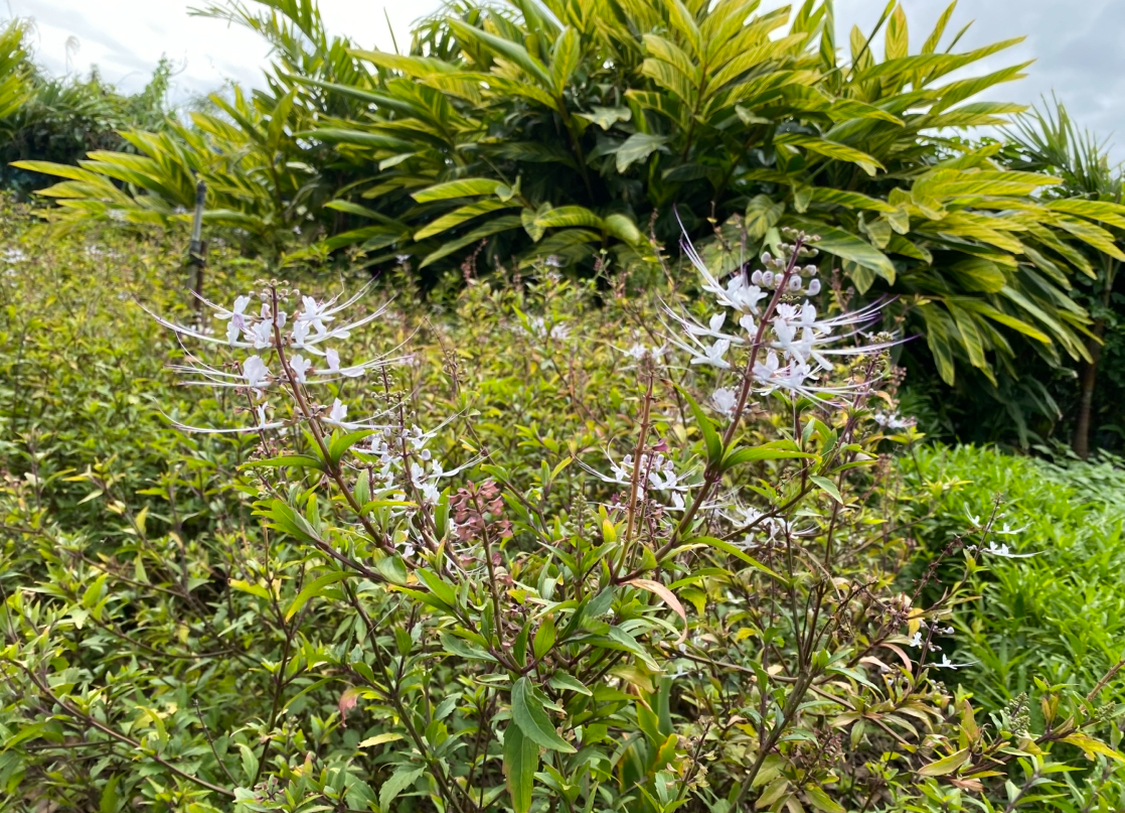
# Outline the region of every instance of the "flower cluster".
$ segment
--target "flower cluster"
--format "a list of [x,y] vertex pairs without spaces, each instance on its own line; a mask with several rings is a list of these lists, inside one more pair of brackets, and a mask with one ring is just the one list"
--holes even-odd
[[[702,288],[713,296],[720,309],[705,324],[667,308],[667,313],[678,325],[679,338],[672,338],[674,344],[691,355],[691,364],[727,370],[735,367],[727,357],[734,348],[749,350],[748,372],[758,393],[764,394],[777,389],[800,395],[842,395],[854,392],[855,386],[831,386],[821,379],[834,368],[833,357],[863,355],[889,346],[889,342],[854,346],[854,340],[866,326],[877,320],[882,303],[876,303],[849,313],[825,317],[808,297],[816,296],[821,290],[816,264],[808,262],[819,254],[813,244],[819,238],[787,229],[785,235],[794,242],[780,244],[778,257],[766,252],[761,257],[763,268],[751,272],[746,266],[737,271],[724,283],[714,276],[691,244],[685,241],[682,246],[702,278]],[[740,405],[729,391],[719,390],[711,397],[720,413],[735,418]]]
[[[356,378],[389,362],[385,359],[373,359],[350,365],[343,364],[339,352],[329,343],[348,338],[353,331],[378,319],[386,311],[383,307],[349,323],[340,323],[340,315],[366,294],[366,287],[342,303],[338,296],[323,302],[275,282],[263,283],[261,290],[237,297],[230,309],[200,298],[211,311],[213,320],[226,326],[221,335],[208,327],[189,327],[150,313],[159,323],[175,332],[182,342],[192,340],[206,345],[227,347],[239,356],[231,365],[218,366],[206,362],[195,353],[189,353],[188,363],[172,368],[186,376],[185,383],[233,389],[247,393],[256,403],[257,425],[243,429],[194,431],[255,431],[282,426],[284,422],[267,420],[267,393],[279,384],[293,391],[346,378]],[[316,417],[329,424],[349,428],[374,428],[370,420],[346,423],[347,407],[337,398],[330,407],[306,403],[303,397],[296,400],[305,408],[301,419]]]
[[675,462],[666,454],[668,447],[662,443],[653,449],[642,453],[639,460],[635,462],[633,454],[625,454],[618,463],[607,454],[611,473],[607,475],[585,466],[587,471],[607,483],[619,486],[625,491],[631,489],[635,468],[638,469],[638,495],[643,500],[650,500],[669,510],[682,511],[685,506],[685,494],[690,491],[691,485],[684,482],[683,477],[676,469]]

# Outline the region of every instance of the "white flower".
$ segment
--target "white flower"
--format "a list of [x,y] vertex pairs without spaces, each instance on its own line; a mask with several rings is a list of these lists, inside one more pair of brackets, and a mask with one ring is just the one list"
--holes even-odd
[[334,349],[329,348],[325,352],[327,370],[331,372],[340,372],[339,361],[339,353]]
[[273,336],[273,326],[271,321],[263,320],[256,323],[249,329],[247,338],[252,344],[255,349],[264,349],[272,346]]
[[738,399],[735,390],[728,388],[719,388],[712,393],[711,400],[717,411],[728,417],[732,417],[737,407],[737,403]]
[[246,327],[245,309],[251,300],[249,296],[243,295],[236,297],[232,311],[222,311],[217,314],[217,318],[230,321],[227,328],[227,337],[228,343],[233,344],[237,341],[240,334]]
[[997,546],[995,540],[990,540],[987,548],[982,548],[981,552],[990,554],[1005,558],[1017,559],[1022,558],[1030,558],[1040,554],[1042,552],[1019,554],[1011,551],[1006,543]]
[[339,425],[342,425],[348,411],[348,407],[341,402],[339,398],[336,398],[329,412],[327,422]]
[[302,321],[314,329],[318,334],[323,335],[327,333],[326,323],[334,318],[327,314],[331,302],[318,303],[312,296],[302,296],[302,309],[298,317],[298,321]]
[[948,654],[943,654],[941,661],[930,665],[936,668],[946,668],[954,670],[971,666],[975,664],[975,662],[956,663],[949,662]]
[[293,324],[290,335],[293,346],[299,348],[303,348],[309,335],[310,329],[309,323],[298,319]]
[[569,337],[570,329],[565,323],[560,323],[553,326],[550,331],[549,335],[550,339],[562,341]]
[[912,420],[901,417],[896,413],[889,413],[880,411],[873,414],[872,418],[876,424],[885,429],[893,431],[908,429],[912,424]]
[[908,645],[915,648],[922,646],[923,643],[921,631],[916,631],[912,637]]
[[730,369],[730,364],[723,358],[731,346],[731,340],[727,339],[718,339],[709,347],[703,348],[703,353],[697,353],[691,360],[691,365],[700,365],[713,366],[723,369]]
[[293,373],[296,380],[300,383],[306,383],[306,375],[312,364],[309,360],[300,355],[294,355],[289,361],[289,366]]
[[646,355],[651,355],[654,360],[659,360],[666,352],[667,348],[663,346],[651,348],[640,342],[639,341],[626,350],[621,351],[631,358],[638,361]]
[[247,358],[242,364],[243,377],[250,388],[260,389],[262,385],[267,383],[270,377],[270,373],[262,359],[258,355],[254,355]]

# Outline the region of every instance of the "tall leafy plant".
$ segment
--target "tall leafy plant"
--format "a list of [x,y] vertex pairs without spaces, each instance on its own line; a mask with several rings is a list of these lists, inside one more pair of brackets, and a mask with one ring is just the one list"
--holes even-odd
[[[1087,357],[1077,365],[1078,394],[1068,399],[1077,404],[1072,411],[1072,442],[1074,453],[1083,458],[1088,457],[1091,447],[1091,436],[1098,428],[1094,422],[1111,422],[1125,382],[1124,348],[1118,334],[1125,305],[1125,293],[1120,288],[1121,259],[1117,254],[1088,247],[1084,252],[1089,270],[1072,292],[1073,297],[1090,311],[1092,317],[1091,334],[1087,339]],[[1063,178],[1063,184],[1052,190],[1053,194],[1077,204],[1088,201],[1121,204],[1123,192],[1122,167],[1110,164],[1105,144],[1090,133],[1080,131],[1061,104],[1055,100],[1053,107],[1035,111],[1017,120],[1011,135],[1014,167],[1049,172]],[[1115,222],[1114,240],[1119,243],[1122,223]]]
[[174,135],[182,159],[156,158],[126,179],[115,154],[99,154],[77,171],[38,165],[71,180],[49,191],[76,215],[125,213],[126,219],[176,211],[162,190],[172,173],[179,194],[185,169],[205,175],[222,164],[208,216],[213,224],[239,227],[277,254],[292,227],[325,234],[310,251],[321,257],[347,247],[376,265],[407,254],[428,274],[441,274],[472,253],[504,266],[550,256],[560,265],[651,262],[684,226],[698,238],[721,226],[707,256],[724,255],[726,272],[760,249],[776,249],[783,226],[814,230],[861,296],[897,296],[894,317],[925,339],[929,359],[946,385],[968,378],[1002,399],[1019,373],[1015,361],[1025,348],[1055,366],[1067,358],[1087,360],[1091,318],[1067,293],[1074,270],[1095,275],[1086,250],[1124,260],[1109,230],[1125,218],[1125,209],[1110,201],[1054,199],[1042,192],[1062,180],[1039,169],[1017,171],[1003,164],[1000,145],[972,146],[954,136],[973,126],[1003,124],[1018,105],[971,100],[1021,74],[1023,64],[964,79],[950,79],[1018,41],[1013,39],[961,53],[946,32],[953,5],[913,54],[904,11],[891,2],[872,35],[851,31],[846,58],[838,41],[831,0],[807,0],[797,9],[760,10],[758,0],[518,0],[504,7],[465,1],[418,25],[409,54],[360,50],[327,35],[311,0],[266,0],[205,10],[259,30],[276,48],[267,88]]

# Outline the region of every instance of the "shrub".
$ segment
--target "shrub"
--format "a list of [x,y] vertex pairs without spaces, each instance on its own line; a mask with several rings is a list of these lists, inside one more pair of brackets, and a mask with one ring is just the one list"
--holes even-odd
[[[827,289],[818,296],[806,251],[772,257],[750,278],[702,273],[708,301],[607,269],[600,289],[539,265],[519,285],[495,284],[465,268],[470,284],[446,302],[422,306],[401,299],[348,333],[321,280],[259,280],[261,269],[225,256],[211,277],[217,320],[182,299],[183,279],[158,242],[115,245],[121,255],[71,256],[85,243],[78,236],[47,244],[32,259],[5,255],[20,271],[3,279],[13,304],[4,313],[3,398],[42,393],[5,445],[0,782],[14,805],[56,805],[66,810],[1086,810],[1113,804],[1112,787],[1091,781],[1069,793],[1056,777],[1085,754],[1110,778],[1119,734],[1081,689],[1035,685],[1033,702],[1043,702],[1042,720],[1016,705],[985,720],[965,693],[941,685],[942,661],[905,654],[916,631],[930,640],[968,590],[950,580],[950,595],[922,603],[921,591],[893,587],[911,552],[899,527],[894,449],[918,442],[889,408],[894,403],[885,345],[826,358],[850,342],[830,344],[828,328],[847,331],[841,302]],[[236,386],[175,390],[156,367],[170,361],[180,376]],[[95,405],[110,431],[69,425]],[[182,345],[130,302],[128,292],[174,329]],[[32,256],[37,237],[17,233],[18,251]],[[224,431],[175,433],[160,421]],[[72,431],[56,449],[33,439]],[[806,291],[820,309],[800,307]]]

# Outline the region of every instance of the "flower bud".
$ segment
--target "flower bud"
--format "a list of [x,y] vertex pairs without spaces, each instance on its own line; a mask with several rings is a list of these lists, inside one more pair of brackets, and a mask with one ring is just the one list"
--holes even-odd
[[807,288],[807,292],[809,296],[814,296],[818,294],[821,289],[821,285],[820,280],[813,278],[809,283]]

